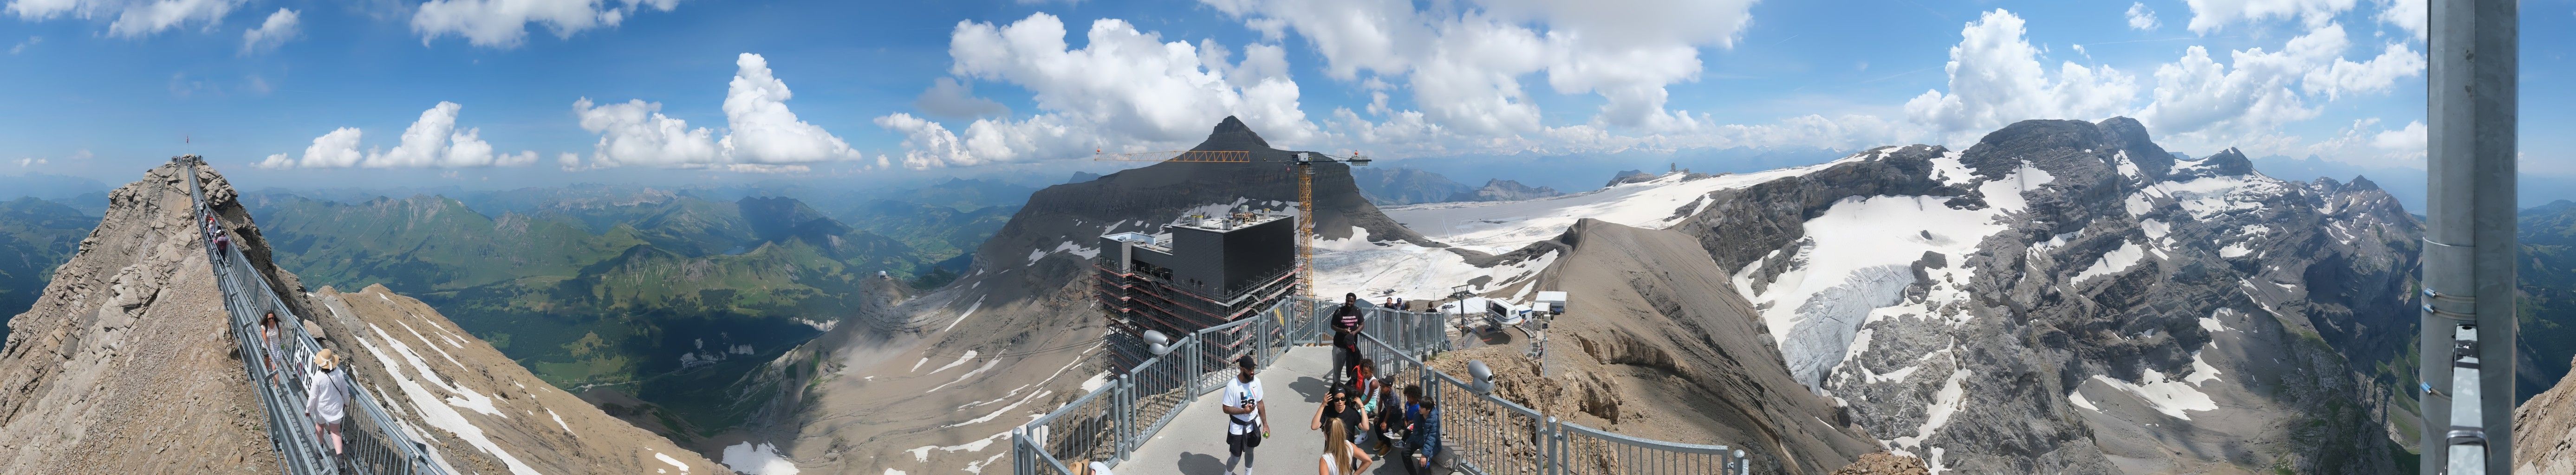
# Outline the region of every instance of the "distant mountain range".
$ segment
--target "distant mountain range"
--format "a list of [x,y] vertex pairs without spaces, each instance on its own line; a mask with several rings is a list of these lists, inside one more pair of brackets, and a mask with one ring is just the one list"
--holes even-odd
[[1018,207],[979,205],[1013,189],[973,180],[952,180],[900,195],[940,204],[878,199],[839,206],[835,214],[790,197],[752,195],[718,202],[719,192],[588,185],[468,194],[465,200],[429,195],[346,203],[271,193],[244,198],[272,238],[280,263],[314,284],[352,289],[376,283],[431,304],[550,383],[570,389],[598,388],[660,407],[656,430],[683,440],[732,425],[752,409],[724,391],[745,371],[836,324],[879,291],[866,284],[879,275],[932,288],[954,278],[971,250]]
[[1473,187],[1458,183],[1440,174],[1407,167],[1354,167],[1352,174],[1363,196],[1376,205],[1391,206],[1438,202],[1478,201],[1506,201],[1558,196],[1564,194],[1551,187],[1533,187],[1509,179],[1490,179],[1484,187]]
[[1673,150],[1631,150],[1601,153],[1554,153],[1470,154],[1381,160],[1375,165],[1390,168],[1414,168],[1454,177],[1479,177],[1511,179],[1532,187],[1547,187],[1570,193],[1598,189],[1617,170],[1661,170],[1687,168],[1700,173],[1746,173],[1821,163],[1849,155],[1852,151],[1809,147],[1733,147],[1729,148],[1696,148]]

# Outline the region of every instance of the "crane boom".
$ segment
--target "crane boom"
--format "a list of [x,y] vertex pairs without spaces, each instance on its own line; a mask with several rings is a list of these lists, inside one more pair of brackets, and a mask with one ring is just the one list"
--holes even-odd
[[1107,153],[1095,150],[1095,161],[1135,161],[1158,162],[1211,163],[1251,163],[1250,151],[1208,151],[1192,150],[1127,153]]

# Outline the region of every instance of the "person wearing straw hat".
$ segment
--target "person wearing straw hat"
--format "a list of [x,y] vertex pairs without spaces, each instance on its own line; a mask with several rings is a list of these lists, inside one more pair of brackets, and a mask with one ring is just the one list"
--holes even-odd
[[335,456],[342,452],[341,423],[345,415],[344,408],[346,402],[347,384],[340,374],[336,372],[337,358],[332,349],[324,348],[312,355],[317,371],[307,377],[306,398],[306,414],[316,422],[317,435],[328,438]]

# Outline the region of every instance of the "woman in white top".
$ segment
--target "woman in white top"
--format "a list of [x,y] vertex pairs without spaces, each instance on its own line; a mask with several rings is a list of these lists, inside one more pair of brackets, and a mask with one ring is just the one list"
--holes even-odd
[[272,384],[280,382],[277,370],[279,369],[276,363],[279,348],[280,328],[280,321],[273,310],[267,313],[260,322],[266,369],[272,377]]
[[345,380],[336,372],[337,360],[332,350],[326,348],[319,351],[313,356],[318,370],[308,376],[306,390],[306,412],[317,424],[317,434],[329,439],[334,455],[341,453],[342,449],[341,423],[345,414],[344,409],[347,391]]
[[1319,458],[1318,475],[1353,475],[1363,472],[1373,461],[1368,455],[1349,442],[1349,430],[1344,422],[1337,418],[1327,423],[1328,440],[1324,452]]

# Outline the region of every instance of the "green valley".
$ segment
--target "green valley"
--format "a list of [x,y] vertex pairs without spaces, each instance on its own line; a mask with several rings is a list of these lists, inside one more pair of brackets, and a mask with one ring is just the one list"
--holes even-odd
[[29,197],[0,202],[0,340],[5,340],[10,331],[5,324],[8,318],[28,310],[41,295],[54,270],[70,258],[78,249],[80,242],[98,222],[98,216],[85,213],[65,204]]
[[966,263],[966,252],[999,227],[1017,206],[958,210],[952,207],[887,200],[871,201],[853,214],[868,219],[854,227],[793,198],[752,196],[721,202],[699,193],[600,187],[567,187],[487,193],[467,198],[500,211],[488,213],[455,198],[431,195],[342,203],[279,193],[246,196],[280,263],[315,288],[328,285],[351,290],[375,284],[421,299],[554,385],[575,391],[606,390],[662,407],[667,432],[699,437],[736,424],[751,410],[734,379],[855,313],[873,292],[882,300],[893,282],[871,285],[870,279],[937,283],[943,262]]

